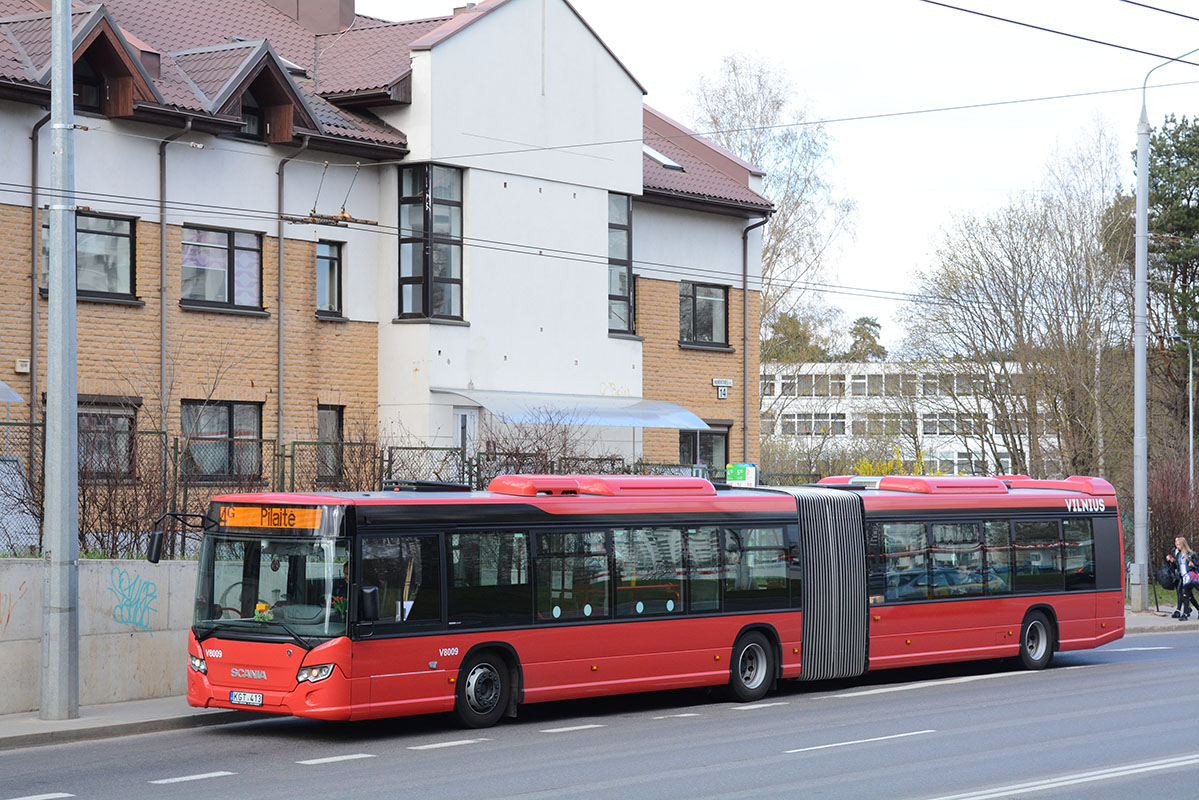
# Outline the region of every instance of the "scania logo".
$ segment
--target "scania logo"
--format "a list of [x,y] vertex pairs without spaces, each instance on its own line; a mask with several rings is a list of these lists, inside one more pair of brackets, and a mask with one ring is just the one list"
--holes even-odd
[[268,679],[265,671],[261,670],[236,668],[232,668],[230,672],[231,676],[237,678],[246,678],[264,680]]

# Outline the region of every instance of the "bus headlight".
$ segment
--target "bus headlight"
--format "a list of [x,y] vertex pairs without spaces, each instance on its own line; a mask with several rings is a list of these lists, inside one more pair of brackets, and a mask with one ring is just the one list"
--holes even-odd
[[188,659],[190,668],[195,671],[202,674],[207,674],[207,669],[206,662],[203,658],[188,654]]
[[308,681],[313,683],[321,681],[327,678],[331,675],[334,668],[334,664],[324,664],[302,667],[297,674],[297,681],[300,682]]

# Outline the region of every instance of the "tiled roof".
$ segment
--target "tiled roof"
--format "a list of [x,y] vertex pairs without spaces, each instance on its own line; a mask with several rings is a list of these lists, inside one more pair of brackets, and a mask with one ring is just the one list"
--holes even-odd
[[711,200],[766,211],[773,206],[768,199],[749,188],[749,175],[756,172],[755,168],[646,105],[644,109],[643,141],[646,145],[682,167],[683,171],[668,169],[647,154],[643,158],[643,185],[647,193],[657,192],[704,200]]
[[220,48],[170,53],[175,65],[200,93],[206,105],[210,105],[236,72],[257,49],[258,42],[245,42]]
[[[363,16],[356,17],[347,33],[318,36],[263,0],[105,0],[102,5],[76,5],[73,11],[76,37],[86,21],[103,12],[135,51],[149,49],[160,53],[160,71],[152,81],[164,105],[189,112],[216,113],[214,104],[246,68],[248,60],[261,57],[264,39],[272,56],[311,72],[320,42],[326,51],[321,58],[322,82],[327,78],[331,89],[291,77],[298,98],[325,135],[394,147],[405,144],[405,136],[369,113],[339,108],[319,99],[317,92],[345,93],[389,87],[411,69],[407,43],[442,24],[446,18],[394,24]],[[41,85],[50,59],[51,30],[50,15],[30,0],[0,0],[0,81]]]
[[407,22],[374,24],[368,27],[350,29],[340,34],[320,35],[316,37],[316,52],[319,56],[314,76],[319,82],[319,91],[323,94],[340,94],[373,90],[389,87],[410,71],[410,44],[445,23],[449,16]]

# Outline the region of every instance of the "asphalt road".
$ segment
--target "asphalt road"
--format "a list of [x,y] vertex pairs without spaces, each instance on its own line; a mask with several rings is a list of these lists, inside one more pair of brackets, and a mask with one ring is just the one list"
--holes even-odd
[[1194,698],[1199,676],[1199,638],[1190,633],[1132,636],[1098,650],[1058,655],[1051,669],[1033,674],[1003,661],[886,671],[859,680],[786,685],[757,704],[736,704],[702,692],[676,692],[522,707],[519,718],[482,731],[459,730],[448,717],[421,717],[365,723],[328,723],[277,717],[216,727],[0,752],[0,800],[15,798],[204,798],[330,798],[360,800],[387,798],[863,798],[986,800],[994,798],[1121,800],[1139,796],[1184,800],[1199,796],[1199,729]]

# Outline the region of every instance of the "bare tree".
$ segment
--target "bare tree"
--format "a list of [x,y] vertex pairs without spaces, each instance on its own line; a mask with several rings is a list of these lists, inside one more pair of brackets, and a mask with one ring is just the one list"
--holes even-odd
[[764,172],[763,193],[776,207],[763,233],[761,322],[765,334],[781,314],[794,311],[801,296],[800,283],[819,274],[829,249],[848,226],[854,203],[836,195],[827,178],[829,159],[829,139],[823,125],[813,121],[806,110],[796,105],[794,90],[782,69],[766,61],[745,55],[731,55],[722,60],[717,79],[702,78],[696,91],[696,125],[703,135]]
[[919,276],[918,285],[928,302],[906,310],[909,357],[934,365],[939,370],[976,376],[976,392],[990,407],[993,440],[1010,452],[1013,471],[1044,474],[1050,466],[1074,473],[1106,474],[1111,467],[1104,456],[1126,446],[1107,432],[1128,429],[1121,395],[1126,393],[1126,383],[1120,376],[1131,324],[1127,300],[1129,288],[1124,260],[1131,243],[1119,218],[1108,211],[1121,200],[1117,149],[1112,138],[1100,129],[1080,147],[1053,162],[1041,192],[1012,200],[1006,207],[986,217],[963,217],[945,236],[936,265]]

